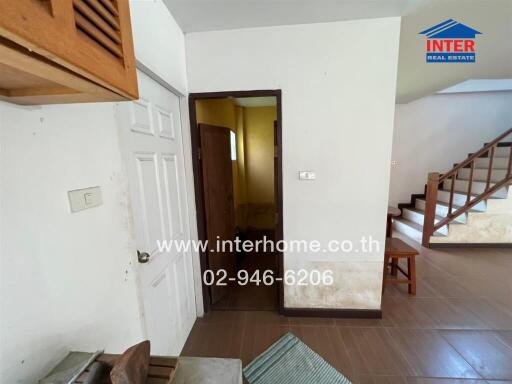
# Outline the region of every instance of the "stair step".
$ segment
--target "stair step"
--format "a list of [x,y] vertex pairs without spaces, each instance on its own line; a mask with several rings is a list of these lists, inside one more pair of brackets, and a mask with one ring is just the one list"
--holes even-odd
[[[510,147],[504,146],[499,146],[495,148],[494,157],[497,158],[508,158],[510,154]],[[483,154],[482,157],[482,158],[491,156],[490,155],[490,151],[488,152]],[[473,153],[470,153],[469,156],[473,155]]]
[[[422,242],[423,226],[409,220],[400,217],[394,219],[393,222],[394,228],[398,231],[415,240],[420,243]],[[433,236],[446,236],[442,234],[437,232],[436,232]]]
[[[453,200],[453,204],[460,207],[466,205],[467,193],[455,191]],[[450,191],[442,189],[438,191],[438,203],[441,202],[447,204],[449,204],[450,195]],[[473,207],[474,210],[482,212],[486,210],[486,201],[481,201]],[[477,195],[471,195],[474,197]]]
[[[488,168],[475,168],[473,172],[473,181],[481,181],[486,182],[488,173]],[[491,176],[491,182],[498,182],[502,180],[506,177],[507,171],[506,169],[492,169]],[[471,171],[470,168],[464,168],[459,171],[457,178],[463,180],[469,180]]]
[[499,146],[495,148],[495,157],[508,157],[510,154],[510,146],[501,145],[506,143],[499,143]]
[[420,243],[422,242],[422,226],[410,221],[403,218],[395,218],[393,221],[393,226],[395,230],[411,238]]
[[[424,218],[424,211],[414,208],[403,208],[402,211],[402,217],[405,219],[420,225],[423,226]],[[439,229],[439,233],[446,235],[448,234],[448,230],[447,226],[443,226],[443,227]],[[434,222],[437,223],[443,219],[442,215],[441,217],[436,215]]]
[[[469,184],[469,180],[455,179],[455,190],[462,193],[466,193],[468,189]],[[486,182],[478,181],[473,181],[472,186],[472,194],[476,194],[475,195],[483,193],[486,189]],[[491,195],[491,197],[498,198],[506,198],[508,195],[508,187],[503,187]],[[448,179],[443,182],[443,189],[450,191],[451,187],[452,179]],[[491,186],[495,185],[491,182]]]
[[[436,215],[442,217],[447,217],[449,208],[449,204],[439,201],[436,204]],[[424,199],[416,199],[415,204],[415,208],[421,211],[425,212],[426,200]],[[460,214],[455,220],[456,222],[463,223],[467,223],[467,214]],[[453,205],[452,212],[461,207],[457,205]],[[480,211],[472,209],[469,211],[478,212]]]
[[[493,161],[493,169],[507,169],[509,160],[508,158],[500,157],[496,157]],[[488,169],[489,163],[490,158],[479,158],[475,160],[475,168],[477,168]]]

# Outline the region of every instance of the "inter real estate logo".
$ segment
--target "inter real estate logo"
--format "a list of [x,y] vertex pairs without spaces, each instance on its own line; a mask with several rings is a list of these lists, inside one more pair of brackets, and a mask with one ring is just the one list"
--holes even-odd
[[427,36],[426,45],[426,63],[474,63],[476,59],[475,50],[475,36],[482,33],[452,19],[443,22],[421,32],[418,34]]

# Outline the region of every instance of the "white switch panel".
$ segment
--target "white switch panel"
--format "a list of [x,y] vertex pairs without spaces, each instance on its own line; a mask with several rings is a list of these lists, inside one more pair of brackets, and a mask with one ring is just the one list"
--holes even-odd
[[72,212],[75,212],[90,208],[96,207],[102,205],[102,196],[100,187],[89,187],[91,188],[80,189],[68,191],[68,196],[70,204],[70,208]]
[[299,180],[315,180],[316,178],[316,173],[312,171],[300,171],[299,174]]

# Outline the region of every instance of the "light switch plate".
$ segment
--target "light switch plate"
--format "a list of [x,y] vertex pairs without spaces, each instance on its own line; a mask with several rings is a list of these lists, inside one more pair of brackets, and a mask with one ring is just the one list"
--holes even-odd
[[76,212],[87,209],[95,207],[102,205],[102,198],[101,189],[98,185],[97,187],[93,187],[68,191],[68,195],[70,206],[71,212]]
[[299,180],[315,180],[316,178],[316,173],[313,171],[299,171]]

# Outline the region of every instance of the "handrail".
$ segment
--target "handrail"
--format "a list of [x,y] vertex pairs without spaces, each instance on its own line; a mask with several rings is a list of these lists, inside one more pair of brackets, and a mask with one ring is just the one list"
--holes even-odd
[[[512,128],[510,128],[485,146],[449,171],[441,176],[439,173],[429,173],[426,189],[426,196],[423,231],[422,245],[426,247],[430,246],[430,237],[438,230],[449,223],[462,214],[466,212],[480,202],[488,198],[494,193],[509,184],[512,184],[512,144],[511,146],[505,176],[500,180],[491,184],[496,148],[501,140],[512,134]],[[484,154],[488,154],[489,162],[487,169],[487,175],[483,183],[485,183],[485,190],[479,194],[472,194],[472,188],[475,165],[475,160],[479,158]],[[436,214],[437,198],[439,187],[443,182],[448,180],[450,178],[451,182],[447,216],[435,224]],[[458,191],[455,190],[455,184],[460,170],[470,164],[468,187],[466,192]],[[454,196],[456,192],[467,194],[465,205],[459,207],[452,213],[453,207]]]
[[486,145],[481,149],[477,152],[468,157],[467,159],[462,162],[458,164],[452,169],[446,173],[441,176],[439,181],[441,182],[448,178],[448,177],[452,175],[459,170],[469,164],[474,160],[489,151],[491,147],[493,147],[502,140],[506,137],[512,133],[512,127],[492,141]]

